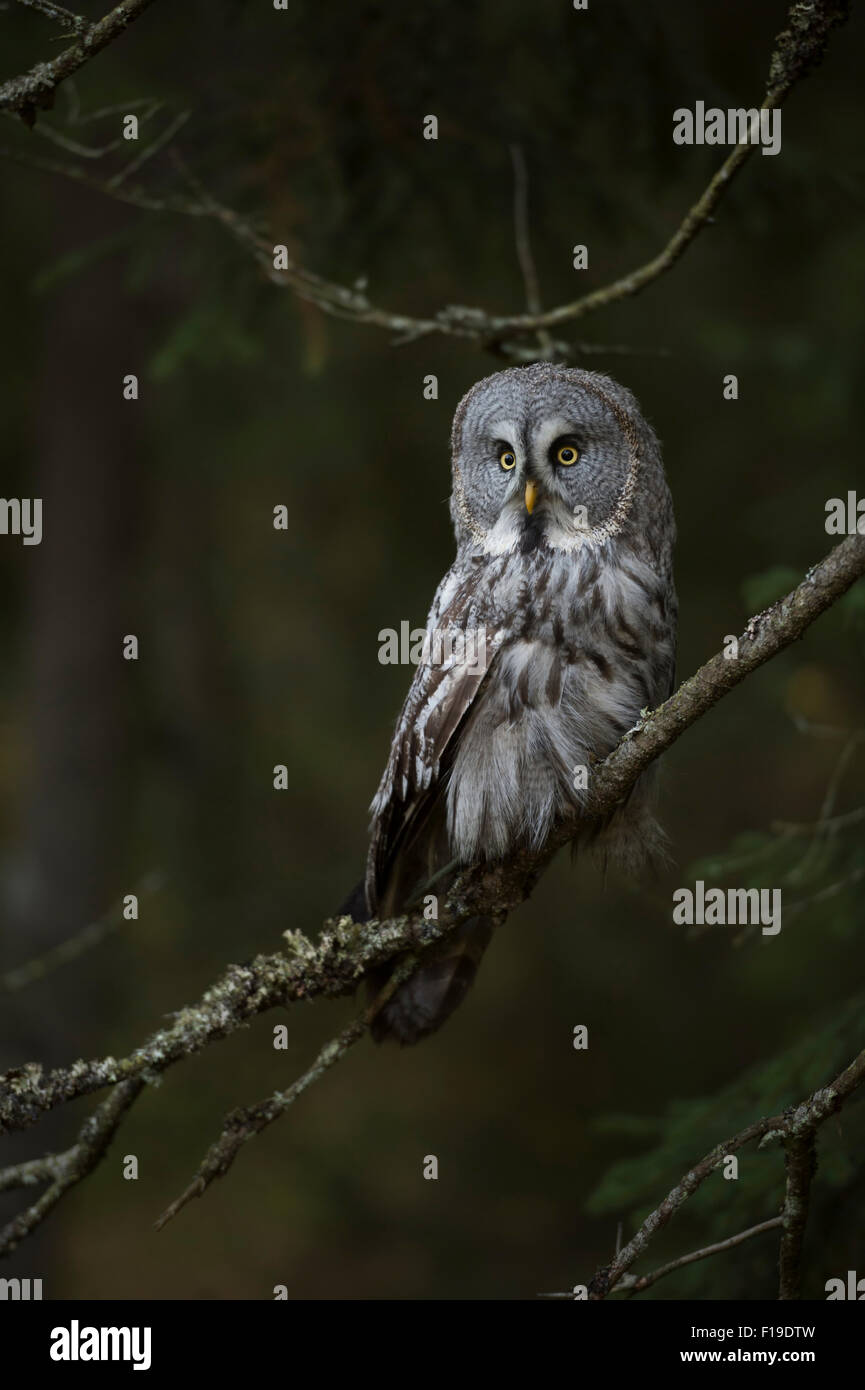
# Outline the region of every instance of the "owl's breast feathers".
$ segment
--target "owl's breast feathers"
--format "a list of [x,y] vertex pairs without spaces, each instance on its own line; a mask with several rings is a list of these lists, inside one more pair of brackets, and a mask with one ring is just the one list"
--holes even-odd
[[675,656],[675,599],[670,575],[619,540],[566,553],[542,547],[477,559],[464,549],[440,586],[428,620],[428,657],[418,667],[396,729],[388,763],[373,805],[366,887],[369,910],[376,911],[398,851],[425,826],[436,825],[450,857],[461,862],[502,857],[519,844],[540,846],[563,813],[579,811],[586,783],[580,772],[608,754],[641,713],[666,698],[672,688]]

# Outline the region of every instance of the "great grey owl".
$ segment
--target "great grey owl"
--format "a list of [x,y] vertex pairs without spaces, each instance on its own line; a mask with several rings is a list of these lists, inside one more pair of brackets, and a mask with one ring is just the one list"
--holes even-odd
[[[456,559],[439,586],[428,618],[428,642],[397,724],[389,759],[374,801],[366,877],[342,909],[360,921],[397,915],[438,874],[433,891],[444,895],[459,865],[502,858],[518,846],[540,847],[563,814],[579,814],[586,780],[577,773],[608,754],[645,709],[669,696],[674,676],[677,605],[672,575],[674,517],[658,443],[629,390],[601,374],[544,363],[501,371],[478,382],[459,403],[453,423],[451,512],[457,547]],[[373,1022],[373,1036],[412,1044],[438,1028],[466,994],[493,931],[489,919],[473,918],[449,938],[446,951],[399,988]],[[664,839],[651,811],[650,779],[644,775],[622,807],[602,824],[577,821],[575,843],[592,841],[609,857],[634,868],[658,851]],[[371,994],[381,989],[393,966],[371,972]]]

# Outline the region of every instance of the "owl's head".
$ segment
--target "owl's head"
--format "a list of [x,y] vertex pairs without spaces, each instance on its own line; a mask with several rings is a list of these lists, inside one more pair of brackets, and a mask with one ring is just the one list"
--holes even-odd
[[453,493],[450,503],[458,544],[469,542],[490,554],[503,554],[515,549],[530,550],[542,545],[567,551],[620,533],[632,518],[647,466],[653,475],[660,467],[657,443],[629,391],[608,377],[578,369],[542,363],[501,371],[478,382],[461,401],[455,414],[452,436]]

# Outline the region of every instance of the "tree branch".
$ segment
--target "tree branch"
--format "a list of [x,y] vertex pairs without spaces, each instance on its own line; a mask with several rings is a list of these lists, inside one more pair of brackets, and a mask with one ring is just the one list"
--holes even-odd
[[[809,1143],[813,1146],[815,1132],[865,1081],[865,1053],[864,1049],[829,1086],[819,1089],[796,1107],[779,1114],[756,1121],[731,1138],[718,1144],[680,1180],[659,1206],[646,1219],[630,1242],[619,1252],[611,1263],[598,1270],[588,1285],[589,1298],[596,1301],[606,1298],[662,1227],[728,1156],[757,1138],[762,1146],[777,1138],[794,1147],[792,1190],[789,1165],[787,1199],[781,1220],[784,1228],[782,1243],[782,1279],[798,1280],[798,1260],[807,1209],[807,1186],[804,1174],[804,1153]],[[782,1297],[797,1297],[799,1293],[784,1293]]]
[[[0,993],[17,991],[38,980],[97,946],[124,923],[122,899],[100,918],[88,924],[70,937],[43,953],[0,975]],[[139,899],[158,890],[162,883],[162,875],[158,872],[150,872],[136,885],[135,892]]]
[[[663,249],[654,258],[619,279],[572,302],[544,312],[534,311],[517,315],[492,315],[476,307],[449,306],[424,320],[371,305],[365,293],[325,279],[294,263],[282,271],[273,268],[273,238],[255,232],[239,214],[221,205],[197,186],[198,201],[210,201],[213,216],[242,244],[250,250],[269,279],[334,316],[389,330],[400,344],[435,334],[470,340],[501,355],[534,360],[538,351],[513,340],[537,334],[543,355],[569,356],[568,344],[550,341],[548,331],[636,294],[672,268],[706,225],[743,165],[757,146],[742,142],[731,151]],[[779,109],[797,82],[821,62],[831,31],[848,17],[850,0],[811,0],[790,5],[787,29],[778,35],[771,60],[768,86],[761,110]],[[526,258],[527,234],[520,208],[525,199],[524,175],[518,155],[514,157],[518,252],[530,299],[537,303],[537,288]]]
[[[111,180],[99,180],[70,165],[35,159],[5,148],[0,155],[75,179],[95,190],[147,209],[213,216],[253,256],[268,279],[333,316],[388,331],[399,345],[433,335],[462,339],[514,360],[535,360],[538,354],[569,358],[576,348],[549,335],[549,330],[637,294],[671,269],[708,223],[739,171],[757,146],[745,142],[733,148],[663,248],[652,259],[614,281],[571,302],[541,313],[538,302],[525,225],[525,182],[520,153],[514,156],[518,254],[529,294],[529,313],[496,316],[476,307],[451,305],[424,319],[373,305],[362,288],[346,286],[321,276],[296,263],[277,271],[273,265],[274,234],[255,230],[249,221],[205,192],[187,169],[186,177],[197,189],[194,200],[154,194],[145,189],[120,186]],[[777,36],[770,63],[768,85],[760,110],[780,109],[793,87],[822,60],[833,28],[847,20],[850,0],[797,0],[788,11],[788,28]],[[35,81],[34,73],[0,87],[0,103],[24,113],[8,91]],[[151,0],[130,1],[116,10],[143,8]],[[54,62],[58,63],[79,51],[73,48]]]
[[[633,1295],[644,1291],[665,1276],[692,1263],[700,1261],[733,1248],[758,1235],[782,1226],[784,1218],[779,1216],[768,1220],[721,1241],[677,1258],[665,1264],[649,1274],[641,1276],[623,1275],[612,1292]],[[574,1292],[566,1291],[540,1295],[544,1298],[573,1300]]]
[[133,1078],[118,1085],[82,1126],[76,1144],[66,1152],[21,1164],[0,1173],[0,1191],[33,1184],[51,1179],[51,1185],[32,1206],[20,1213],[0,1231],[0,1255],[11,1253],[45,1218],[68,1190],[88,1176],[106,1154],[115,1133],[126,1113],[138,1097],[145,1084],[143,1079]]
[[81,17],[41,0],[18,0],[23,4],[75,28],[77,38],[70,47],[49,62],[39,62],[26,74],[6,81],[0,87],[0,109],[13,110],[29,127],[35,123],[37,110],[52,108],[57,87],[118,37],[152,4],[154,0],[123,0],[101,19],[92,24]]
[[[497,340],[511,333],[523,333],[553,328],[638,293],[671,268],[681,257],[700,231],[711,221],[714,212],[737,174],[756,148],[753,143],[741,143],[732,150],[665,246],[653,259],[607,286],[547,312],[490,319],[490,333]],[[821,61],[832,29],[849,17],[849,0],[813,0],[813,3],[794,3],[788,13],[789,28],[778,35],[770,64],[769,82],[760,110],[778,110],[795,84]]]
[[785,1144],[786,1188],[782,1219],[783,1229],[779,1258],[780,1285],[779,1300],[791,1300],[800,1298],[801,1278],[801,1258],[808,1213],[811,1184],[816,1168],[815,1130],[809,1127],[803,1134],[791,1136]]
[[156,1229],[161,1230],[191,1199],[201,1196],[214,1179],[225,1175],[243,1145],[281,1116],[310,1085],[345,1056],[349,1049],[364,1036],[374,1018],[400,985],[416,970],[422,957],[418,954],[410,956],[397,967],[375,999],[349,1026],[322,1048],[312,1065],[288,1090],[276,1093],[250,1108],[235,1110],[227,1116],[222,1133],[206,1154],[192,1181],[180,1196],[165,1210],[156,1223]]
[[[368,970],[406,953],[425,954],[471,916],[489,916],[498,924],[527,896],[559,848],[573,838],[578,823],[563,823],[540,852],[520,851],[504,862],[476,864],[461,872],[434,921],[412,912],[386,921],[357,924],[346,917],[326,922],[317,947],[300,932],[286,931],[287,950],[230,967],[196,1004],[178,1011],[171,1026],[161,1030],[127,1057],[81,1061],[45,1074],[39,1064],[31,1063],[0,1076],[0,1133],[28,1128],[45,1113],[73,1099],[113,1085],[121,1095],[126,1084],[144,1085],[179,1061],[228,1036],[268,1010],[302,999],[351,995]],[[794,641],[865,572],[865,536],[849,536],[812,569],[798,587],[765,612],[751,619],[740,639],[737,660],[716,655],[655,711],[648,713],[605,760],[593,768],[585,815],[590,818],[609,815],[624,799],[640,774],[686,729],[753,670]],[[225,1171],[240,1145],[283,1112],[303,1089],[332,1065],[365,1030],[370,1010],[327,1046],[294,1088],[244,1113],[240,1126],[231,1122],[232,1139],[221,1139],[202,1164],[193,1187]],[[642,1243],[638,1235],[622,1253],[608,1275],[611,1288],[647,1244],[649,1236],[711,1171],[703,1162],[667,1200],[666,1215],[657,1218]],[[737,1145],[764,1133],[769,1122],[761,1121],[738,1137]],[[72,1182],[67,1181],[44,1198],[46,1211]],[[50,1175],[50,1168],[30,1167],[28,1181]]]
[[734,1248],[756,1236],[777,1228],[782,1224],[783,1217],[776,1217],[756,1225],[731,1237],[673,1260],[647,1275],[635,1277],[625,1275],[617,1286],[617,1291],[632,1294],[643,1292],[668,1274],[686,1266]]

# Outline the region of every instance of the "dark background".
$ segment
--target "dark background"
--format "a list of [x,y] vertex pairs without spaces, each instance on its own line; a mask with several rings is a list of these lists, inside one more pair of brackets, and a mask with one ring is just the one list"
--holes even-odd
[[[212,221],[131,207],[61,175],[4,162],[2,276],[3,494],[44,498],[43,545],[0,537],[0,971],[67,938],[159,870],[163,885],[101,946],[25,990],[3,995],[0,1067],[127,1052],[234,961],[277,949],[286,927],[312,934],[361,873],[367,814],[411,670],[378,663],[379,629],[420,624],[453,551],[447,507],[449,419],[463,391],[499,364],[470,345],[436,338],[397,348],[382,331],[338,321],[266,282],[248,254]],[[521,1298],[583,1282],[692,1163],[728,1133],[825,1083],[862,1045],[862,826],[813,839],[778,836],[774,821],[815,822],[847,738],[796,725],[863,726],[863,598],[855,590],[796,645],[729,696],[663,758],[662,805],[676,863],[653,884],[633,884],[562,856],[492,946],[472,996],[441,1033],[413,1051],[360,1047],[241,1155],[231,1173],[157,1236],[152,1221],[185,1185],[228,1110],[290,1083],[356,1009],[349,999],[278,1013],[176,1068],[142,1097],[103,1164],[2,1271],[45,1278],[45,1297],[269,1298],[276,1283],[302,1298]],[[347,284],[365,275],[373,302],[421,315],[453,302],[518,313],[525,305],[513,237],[510,143],[522,145],[529,174],[532,236],[545,305],[566,301],[645,261],[663,245],[726,151],[672,145],[672,110],[683,105],[758,105],[785,5],[652,0],[573,11],[566,1],[395,4],[158,3],[82,72],[73,87],[83,113],[148,97],[164,102],[135,145],[93,160],[50,144],[44,126],[95,147],[118,137],[120,115],[76,126],[68,87],[32,133],[4,119],[0,143],[106,180],[182,110],[192,112],[175,146],[213,194],[269,228],[305,266]],[[680,674],[686,676],[829,549],[824,502],[862,484],[863,20],[857,15],[784,107],[780,156],[754,155],[708,227],[673,272],[633,299],[573,326],[570,338],[631,353],[577,352],[574,361],[616,375],[633,389],[662,440],[679,525]],[[821,1164],[806,1248],[806,1296],[862,1264],[864,1106],[855,1102],[821,1131]],[[711,1179],[639,1268],[778,1214],[784,1159],[774,1150],[742,1154],[738,1182]],[[786,925],[775,939],[719,927],[696,935],[671,924],[671,893],[700,875],[713,883],[783,887]],[[664,1280],[650,1297],[775,1298],[775,1235]],[[60,50],[50,23],[7,6],[1,16],[4,77]],[[69,1144],[92,1098],[4,1146],[9,1162]],[[159,193],[188,191],[166,151],[130,179]],[[851,746],[834,810],[863,804],[863,754]],[[570,268],[574,243],[589,245],[589,271]],[[740,400],[722,400],[722,376],[739,374]],[[139,375],[140,400],[122,400],[122,375]],[[138,663],[121,659],[124,634],[140,637]],[[288,764],[290,790],[272,790],[274,764]],[[272,1027],[288,1023],[289,1050],[273,1051]],[[139,1156],[139,1181],[122,1180],[125,1154]],[[438,142],[420,138],[427,113],[439,116]],[[439,1181],[422,1180],[424,1155],[438,1155]],[[290,507],[289,532],[271,526],[278,503]],[[589,1052],[571,1046],[578,1023],[589,1026]],[[439,400],[422,399],[426,374],[439,376]],[[3,1197],[5,1218],[28,1196]]]

